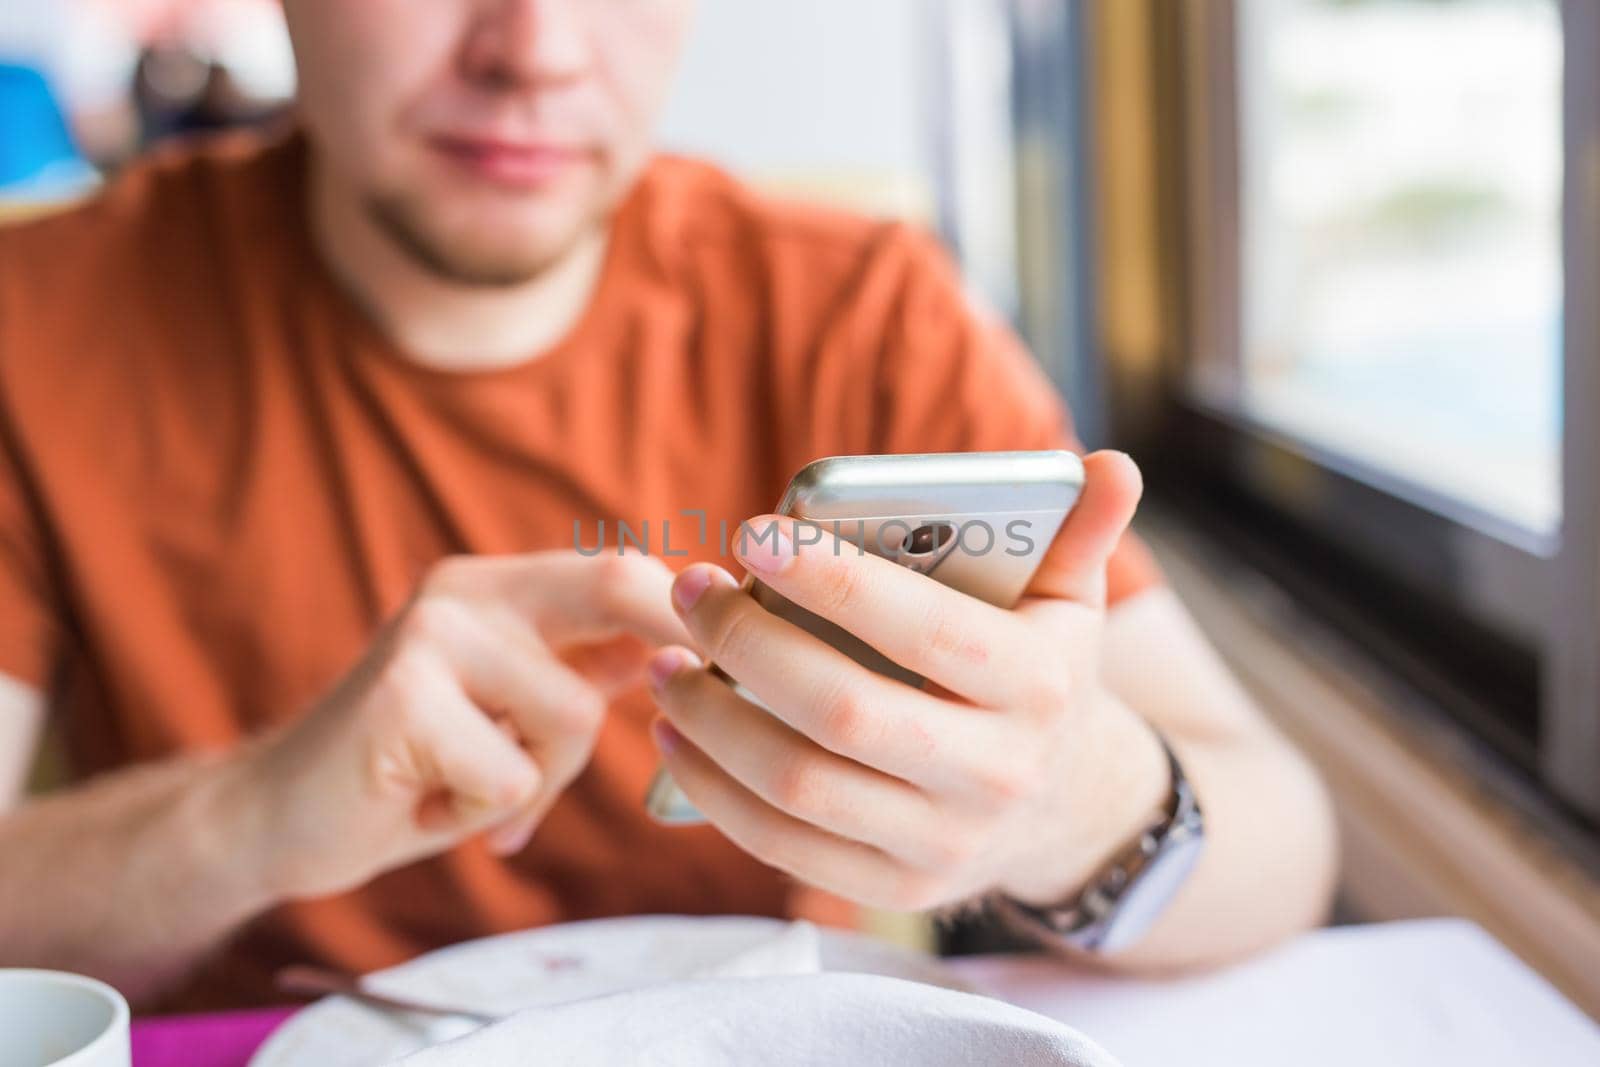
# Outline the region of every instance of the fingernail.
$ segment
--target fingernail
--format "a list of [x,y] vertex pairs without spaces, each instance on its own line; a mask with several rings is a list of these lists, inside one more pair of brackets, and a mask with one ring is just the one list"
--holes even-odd
[[787,567],[794,557],[795,551],[792,541],[784,533],[776,521],[770,521],[757,531],[746,525],[742,525],[736,544],[736,551],[742,562],[751,569],[765,575],[777,574]]
[[665,754],[672,754],[678,749],[682,740],[681,736],[675,728],[664,718],[657,718],[652,725],[652,731],[655,742],[660,750]]
[[668,648],[659,651],[647,662],[646,671],[649,683],[653,690],[660,690],[668,680],[691,662],[692,656],[681,648]]
[[689,568],[675,580],[672,590],[672,597],[679,611],[686,613],[693,609],[695,605],[709,587],[713,579],[713,570],[709,565]]

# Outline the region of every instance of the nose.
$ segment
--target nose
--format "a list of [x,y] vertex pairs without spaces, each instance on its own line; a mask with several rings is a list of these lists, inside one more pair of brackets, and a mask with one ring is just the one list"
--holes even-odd
[[485,0],[468,34],[461,56],[463,72],[472,83],[500,90],[533,87],[551,87],[576,80],[588,70],[591,50],[581,9],[596,0]]

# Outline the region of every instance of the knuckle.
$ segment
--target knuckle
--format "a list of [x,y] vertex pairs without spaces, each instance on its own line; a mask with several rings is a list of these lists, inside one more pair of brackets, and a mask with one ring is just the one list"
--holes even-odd
[[637,615],[642,591],[669,580],[663,564],[654,558],[636,554],[611,554],[596,558],[592,594],[601,616],[615,621],[627,619]]
[[612,594],[627,587],[636,573],[636,557],[621,553],[608,553],[596,558],[594,565],[594,581],[602,594]]
[[759,641],[759,630],[754,612],[762,610],[750,602],[730,604],[713,625],[709,637],[709,651],[715,659],[728,663],[747,662],[750,655],[759,650],[755,647]]
[[661,565],[655,558],[634,553],[615,553],[597,557],[595,579],[602,595],[610,598],[612,603],[619,602],[629,596],[641,583],[654,578]]
[[839,681],[822,701],[817,726],[817,739],[826,747],[837,752],[857,752],[867,740],[871,726],[870,713],[861,690],[850,682]]
[[820,568],[816,594],[819,613],[829,617],[848,613],[861,602],[866,592],[866,581],[861,568],[852,565],[844,560],[830,559],[827,566]]
[[1060,670],[1050,670],[1035,678],[1024,690],[1024,702],[1028,711],[1046,716],[1062,714],[1070,707],[1075,696],[1075,687],[1071,679]]
[[403,726],[417,723],[425,711],[417,695],[425,691],[432,667],[423,654],[412,647],[403,649],[387,661],[376,679],[367,702],[386,723]]
[[802,818],[819,813],[825,804],[822,768],[816,760],[803,757],[795,757],[783,763],[774,770],[770,788],[774,805]]
[[446,638],[460,626],[462,619],[461,606],[448,596],[432,593],[415,599],[398,625],[398,636],[401,642],[406,645],[435,643]]
[[964,870],[977,858],[978,842],[972,834],[964,832],[946,832],[940,834],[926,846],[930,869],[937,872],[950,873]]
[[596,560],[592,577],[591,597],[602,615],[608,618],[614,617],[626,598],[630,579],[630,567],[625,556],[607,555]]
[[919,643],[929,651],[943,658],[953,657],[976,666],[982,666],[990,661],[990,650],[987,642],[971,634],[968,627],[940,606],[934,606],[925,613],[919,632]]
[[972,780],[980,802],[989,810],[1001,810],[1009,808],[1023,800],[1030,792],[1029,777],[1023,766],[1027,758],[1019,753],[1013,753],[1006,763],[979,768],[973,771]]
[[595,611],[602,617],[612,617],[625,596],[628,582],[628,564],[625,557],[610,551],[586,560],[586,568],[579,579],[583,586],[583,595]]

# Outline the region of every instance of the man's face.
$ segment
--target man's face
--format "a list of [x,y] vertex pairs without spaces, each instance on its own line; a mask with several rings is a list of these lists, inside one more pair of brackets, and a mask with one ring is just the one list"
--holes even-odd
[[435,274],[471,285],[511,285],[533,277],[604,221],[636,177],[648,154],[653,122],[673,74],[695,0],[284,0],[299,69],[301,114],[331,177],[399,245]]

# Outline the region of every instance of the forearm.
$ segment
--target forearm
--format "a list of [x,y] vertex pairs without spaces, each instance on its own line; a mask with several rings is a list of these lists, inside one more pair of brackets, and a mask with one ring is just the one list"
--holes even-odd
[[1117,969],[1162,970],[1215,966],[1239,959],[1317,924],[1325,917],[1335,878],[1337,840],[1323,788],[1299,755],[1285,744],[1269,736],[1228,739],[1174,739],[1170,741],[1201,802],[1207,831],[1204,849],[1192,874],[1146,937],[1105,963]]
[[1104,683],[1114,696],[1162,734],[1177,754],[1205,815],[1206,840],[1200,861],[1158,922],[1142,940],[1106,964],[1119,968],[1143,970],[1215,965],[1236,959],[1314,925],[1325,916],[1336,877],[1337,836],[1327,796],[1315,772],[1293,747],[1281,738],[1229,672],[1175,596],[1159,589],[1114,612],[1108,622]]
[[106,979],[135,1000],[154,994],[174,981],[237,926],[272,903],[241,853],[250,850],[250,815],[230,761],[213,757],[175,760],[106,775],[87,784],[32,801],[0,818],[0,966],[35,966],[70,970]]

